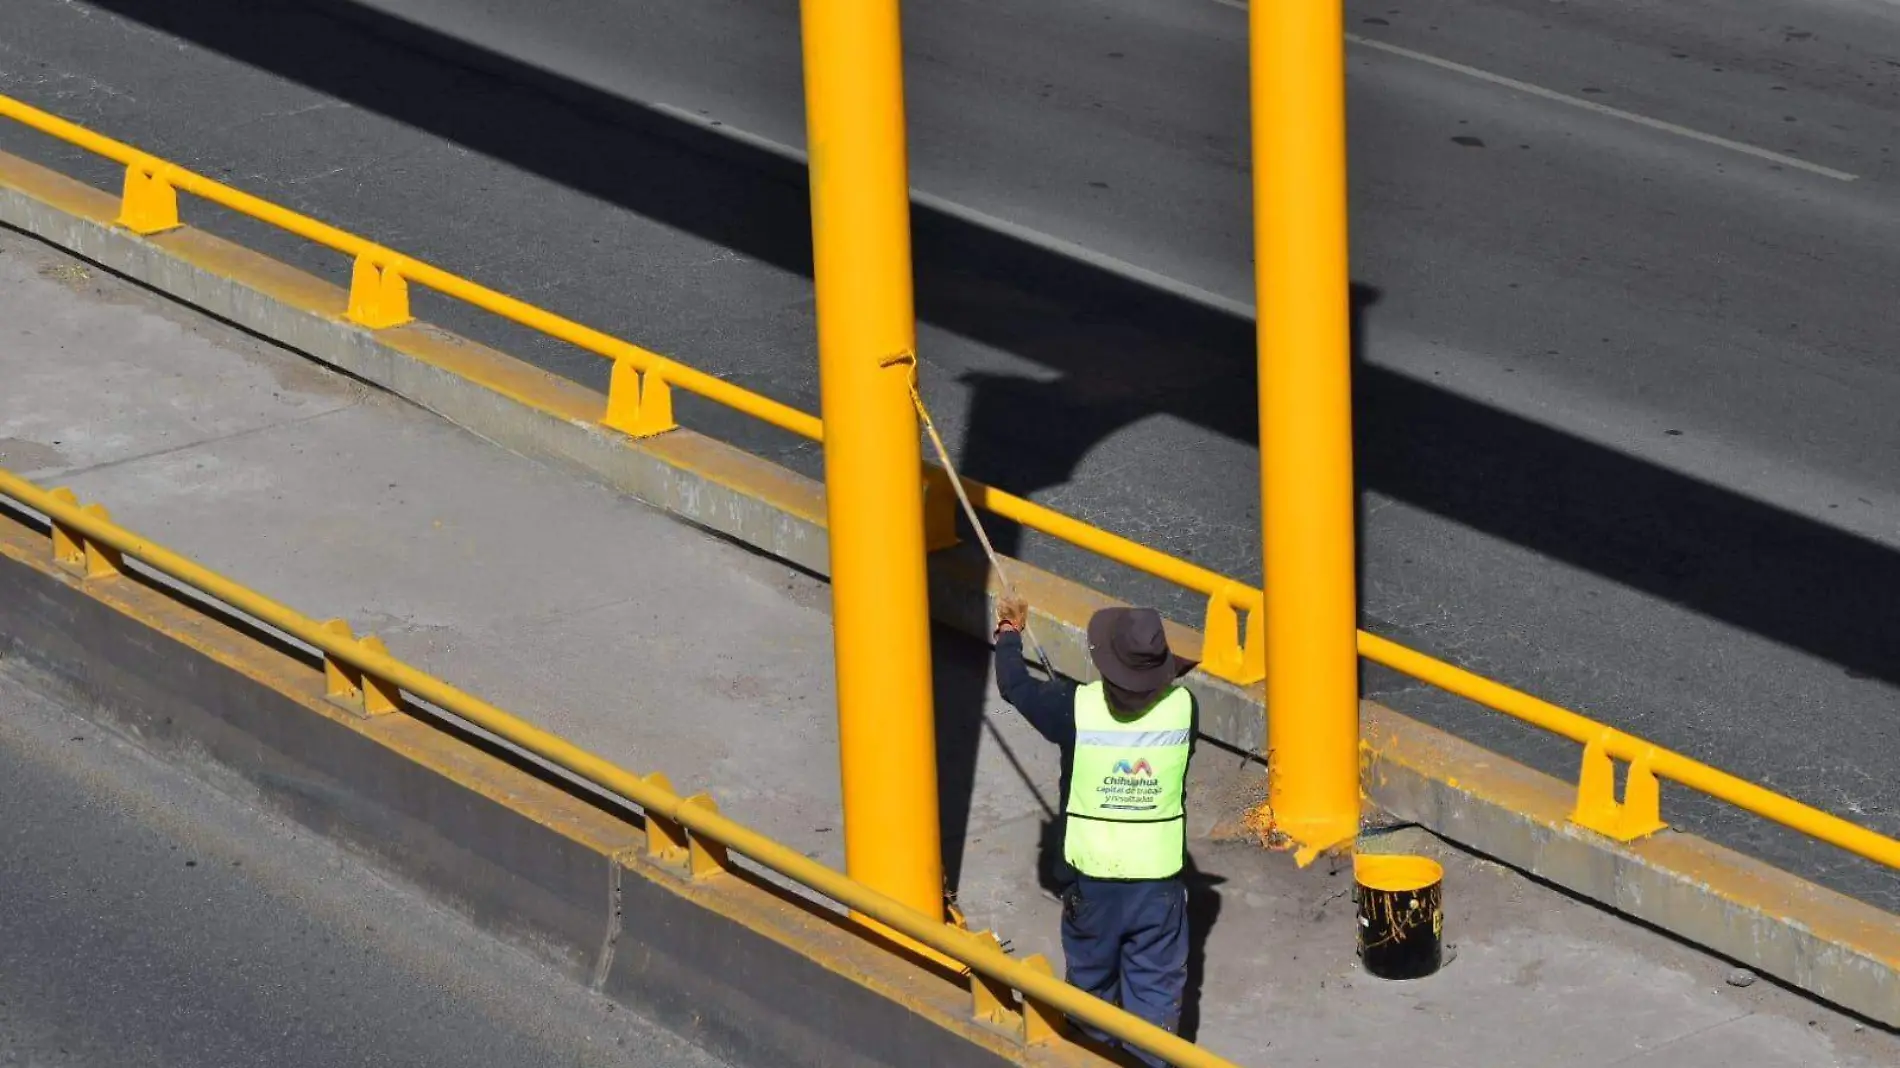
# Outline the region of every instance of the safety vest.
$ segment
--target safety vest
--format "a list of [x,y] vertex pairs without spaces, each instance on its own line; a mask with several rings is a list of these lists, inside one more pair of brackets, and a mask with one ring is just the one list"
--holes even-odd
[[1189,692],[1174,686],[1144,712],[1133,718],[1120,718],[1111,711],[1101,682],[1078,687],[1075,698],[1076,741],[1066,810],[1065,858],[1082,875],[1108,879],[1161,879],[1176,876],[1183,866],[1185,842],[1184,784],[1190,755],[1193,705]]

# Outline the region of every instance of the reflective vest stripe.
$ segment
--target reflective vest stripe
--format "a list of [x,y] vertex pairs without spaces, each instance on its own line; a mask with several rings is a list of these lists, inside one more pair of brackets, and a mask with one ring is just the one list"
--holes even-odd
[[1067,815],[1072,819],[1120,824],[1153,824],[1178,822],[1185,819],[1185,814],[1148,819],[1141,819],[1121,817],[1115,818],[1104,816],[1097,816],[1085,815],[1071,812]]
[[1153,731],[1077,730],[1077,745],[1082,745],[1125,748],[1148,748],[1185,745],[1190,741],[1191,730],[1186,729]]

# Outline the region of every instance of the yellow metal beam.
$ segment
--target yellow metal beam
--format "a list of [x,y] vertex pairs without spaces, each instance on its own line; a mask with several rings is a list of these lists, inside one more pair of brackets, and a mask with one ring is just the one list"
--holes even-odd
[[802,18],[827,497],[847,869],[853,878],[935,919],[944,914],[931,677],[920,434],[909,391],[916,367],[899,14],[897,0],[803,0]]
[[1356,836],[1359,815],[1356,625],[1342,0],[1258,0],[1250,5],[1250,56],[1260,409],[1270,807],[1275,827],[1300,848],[1300,862]]

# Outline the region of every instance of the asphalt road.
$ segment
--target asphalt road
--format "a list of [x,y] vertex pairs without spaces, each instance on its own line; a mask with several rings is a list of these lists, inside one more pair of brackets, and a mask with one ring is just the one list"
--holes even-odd
[[[1890,832],[1900,831],[1886,754],[1898,751],[1900,496],[1887,470],[1900,442],[1887,310],[1895,301],[1892,134],[1900,79],[1900,8],[1879,2],[1542,0],[1354,1],[1348,8],[1354,275],[1360,287],[1359,458],[1364,495],[1363,590],[1366,626]],[[794,3],[666,0],[334,0],[10,0],[0,39],[1,90],[814,411],[817,407],[806,196],[793,154],[802,140]],[[1247,215],[1244,12],[1214,0],[943,0],[906,6],[926,393],[968,472],[1232,574],[1258,578]],[[1891,878],[1671,792],[1670,817],[1832,884],[1900,908]],[[1370,692],[1405,710],[1561,774],[1574,775],[1575,751],[1440,694],[1371,672]],[[1077,553],[1001,530],[1002,547],[1194,619],[1198,605]],[[599,361],[449,307],[422,312],[585,382],[604,382]],[[704,405],[681,404],[685,421],[815,472],[815,451]],[[336,259],[200,211],[193,218],[343,277]],[[13,130],[0,144],[112,183],[110,172]]]
[[150,757],[0,673],[0,890],[0,1064],[34,1066],[144,1065],[153,1068],[370,1065],[640,1066],[644,1068],[717,1068],[720,1062],[568,981],[531,958],[492,940],[419,895],[375,878],[354,857]]

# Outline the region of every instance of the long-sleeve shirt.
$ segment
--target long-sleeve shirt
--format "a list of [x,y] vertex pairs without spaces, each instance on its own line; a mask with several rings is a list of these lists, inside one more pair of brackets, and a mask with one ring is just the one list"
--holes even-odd
[[[1043,681],[1031,675],[1024,660],[1021,634],[1009,631],[1000,634],[995,645],[994,662],[999,691],[1004,700],[1019,712],[1041,736],[1058,747],[1060,754],[1060,769],[1058,803],[1060,814],[1065,816],[1069,796],[1076,740],[1075,709],[1076,682],[1058,677]],[[1054,875],[1058,884],[1068,884],[1076,875],[1063,858],[1063,833],[1066,829],[1066,819],[1058,819]],[[1193,736],[1198,738],[1198,705],[1196,701],[1192,714]]]

